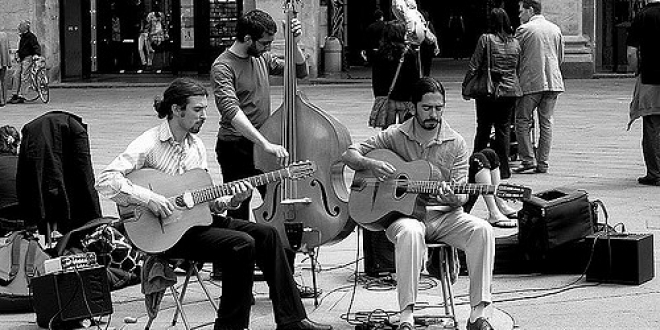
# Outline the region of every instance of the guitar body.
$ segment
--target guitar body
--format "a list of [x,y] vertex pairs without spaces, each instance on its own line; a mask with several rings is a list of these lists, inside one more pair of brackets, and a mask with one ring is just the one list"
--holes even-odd
[[418,160],[410,162],[406,162],[393,152],[385,149],[375,149],[364,156],[384,161],[391,164],[396,168],[396,172],[386,181],[377,181],[373,176],[370,170],[364,170],[356,171],[351,188],[351,192],[349,200],[349,214],[359,225],[368,230],[377,231],[386,229],[393,221],[402,216],[406,216],[423,220],[426,211],[424,204],[418,201],[420,194],[408,193],[405,189],[401,189],[401,182],[412,180],[435,180],[433,166],[425,160]]
[[[174,246],[189,229],[196,226],[209,226],[212,222],[212,216],[207,203],[202,203],[189,208],[175,206],[175,210],[171,216],[161,220],[146,207],[142,206],[119,206],[119,212],[123,219],[133,211],[133,217],[123,221],[128,237],[137,248],[148,253],[156,253],[164,251]],[[204,169],[193,169],[181,175],[169,175],[154,169],[142,169],[131,173],[127,177],[130,181],[137,185],[148,188],[168,198],[174,196],[179,195],[186,191],[209,187],[213,185],[210,175]]]

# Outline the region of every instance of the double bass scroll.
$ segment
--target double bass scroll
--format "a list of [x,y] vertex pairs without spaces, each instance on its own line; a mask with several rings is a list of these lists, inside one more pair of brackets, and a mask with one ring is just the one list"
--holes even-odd
[[[300,246],[304,249],[312,249],[324,244],[338,241],[349,235],[355,226],[348,213],[348,189],[344,175],[344,165],[341,161],[341,156],[351,143],[350,133],[346,127],[331,115],[311,103],[297,88],[294,52],[298,51],[290,21],[296,17],[296,0],[286,0],[285,5],[286,20],[285,24],[285,49],[284,100],[282,104],[269,118],[260,129],[261,134],[271,142],[280,144],[288,151],[290,161],[305,160],[314,161],[317,165],[317,170],[313,176],[295,182],[285,181],[267,185],[262,205],[255,210],[254,215],[257,222],[275,226],[285,244],[295,249],[299,247],[288,240],[287,227],[299,228],[302,223],[302,235]],[[271,171],[279,168],[276,158],[255,145],[255,166],[263,171]]]

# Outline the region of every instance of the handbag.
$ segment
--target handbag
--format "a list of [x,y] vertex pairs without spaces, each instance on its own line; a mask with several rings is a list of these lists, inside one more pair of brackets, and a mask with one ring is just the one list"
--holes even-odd
[[496,97],[495,88],[492,80],[491,69],[491,54],[490,39],[487,34],[483,36],[487,39],[486,44],[486,66],[484,69],[483,65],[479,68],[475,70],[470,69],[466,74],[462,86],[462,95],[469,98]]
[[401,68],[405,58],[405,54],[409,50],[407,45],[402,53],[393,78],[386,97],[376,97],[369,118],[369,126],[372,127],[385,128],[394,123],[398,123],[398,119],[393,109],[391,110],[389,105],[390,96],[396,84],[397,79],[400,73]]

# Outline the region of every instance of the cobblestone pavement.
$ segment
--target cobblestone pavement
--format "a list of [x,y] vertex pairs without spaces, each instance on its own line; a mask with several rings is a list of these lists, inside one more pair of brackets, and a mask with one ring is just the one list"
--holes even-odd
[[[630,98],[634,83],[632,79],[566,80],[567,93],[560,95],[556,108],[554,138],[548,174],[515,174],[508,182],[529,186],[536,192],[557,187],[587,190],[591,199],[601,199],[607,207],[611,224],[623,223],[628,232],[657,234],[660,229],[660,209],[659,188],[637,185],[636,178],[645,174],[641,150],[641,123],[635,123],[630,131],[626,131]],[[660,298],[660,282],[656,279],[639,286],[585,283],[581,278],[576,285],[565,286],[579,279],[579,275],[497,275],[493,285],[494,298],[502,319],[500,329],[656,329],[660,327],[658,302]],[[89,126],[92,160],[97,174],[138,134],[157,124],[157,117],[151,106],[153,97],[163,91],[162,87],[128,87],[124,88],[60,88],[51,90],[51,102],[46,105],[39,103],[6,106],[0,109],[0,125],[12,125],[18,128],[47,111],[61,110],[79,114]],[[395,309],[395,291],[375,292],[358,286],[353,300],[351,277],[357,250],[357,235],[353,234],[338,244],[322,247],[318,258],[322,270],[318,273],[319,285],[323,292],[320,306],[316,310],[311,299],[304,300],[312,319],[333,324],[337,330],[354,328],[340,317],[351,306],[351,312]],[[336,117],[347,126],[354,141],[360,141],[377,132],[366,125],[373,96],[369,84],[345,85],[304,85],[299,87],[313,103]],[[114,312],[108,325],[117,329],[142,329],[146,320],[138,286],[113,292]],[[447,110],[444,118],[472,144],[475,128],[474,103],[460,98],[460,83],[454,80],[447,84]],[[274,329],[266,285],[257,282],[255,289],[257,299],[251,322],[252,329]],[[207,147],[212,176],[217,183],[222,179],[214,154],[214,147],[218,116],[215,106],[211,101],[209,117],[200,134]],[[35,329],[34,314],[0,315],[0,328]],[[459,303],[459,325],[463,327],[466,314],[467,277],[462,276],[454,287]],[[213,320],[211,308],[199,306],[188,313],[194,325],[209,329],[205,324]],[[311,286],[308,258],[301,254],[296,265],[298,282]],[[155,328],[167,328],[171,308],[156,320]],[[437,300],[437,289],[425,291],[420,297],[432,304]],[[276,108],[281,103],[282,88],[273,86],[273,104]],[[114,204],[104,200],[102,204],[105,215],[116,215]],[[474,212],[481,216],[485,216],[485,206],[479,201]],[[515,230],[498,228],[497,235],[514,234]],[[122,323],[127,316],[138,318],[138,324]],[[201,299],[200,292],[192,292],[189,296],[194,302]],[[657,255],[659,242],[655,234],[655,251]],[[220,282],[210,282],[216,291]],[[165,300],[163,306],[172,306],[172,301]]]

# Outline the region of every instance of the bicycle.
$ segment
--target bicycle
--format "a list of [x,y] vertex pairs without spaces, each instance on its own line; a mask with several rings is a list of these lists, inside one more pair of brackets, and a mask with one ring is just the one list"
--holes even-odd
[[23,96],[25,97],[26,101],[34,101],[40,98],[43,103],[49,103],[49,81],[46,70],[46,62],[44,57],[40,56],[34,58],[32,64],[28,67],[29,72],[28,79],[29,84]]

